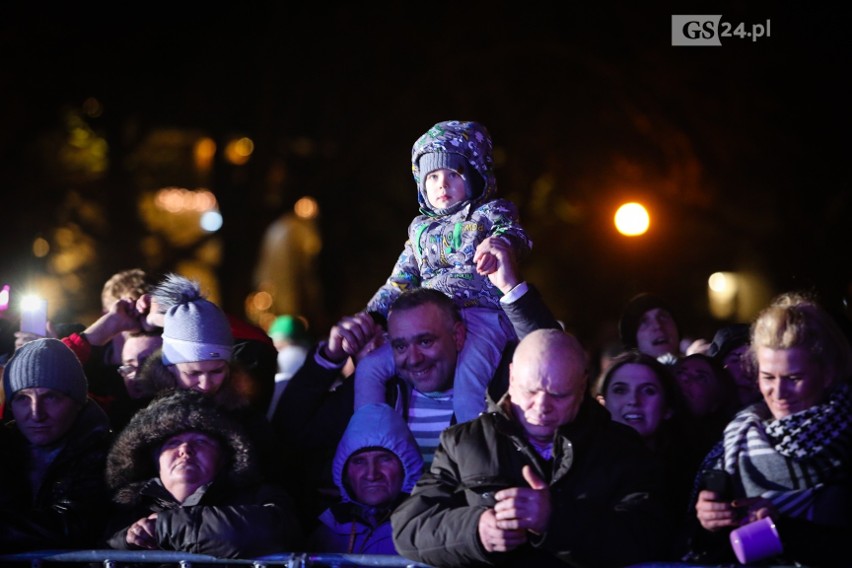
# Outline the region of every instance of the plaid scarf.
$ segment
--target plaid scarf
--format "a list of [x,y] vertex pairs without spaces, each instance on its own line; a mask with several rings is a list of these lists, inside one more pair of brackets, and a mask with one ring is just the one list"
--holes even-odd
[[834,389],[827,401],[795,414],[779,419],[772,418],[767,406],[761,402],[740,411],[725,429],[722,446],[723,451],[716,465],[731,474],[740,495],[751,496],[759,495],[770,500],[781,513],[789,516],[810,518],[816,493],[826,485],[847,479],[852,453],[852,432],[850,418],[852,411],[849,386],[844,384]]
[[831,451],[838,438],[848,430],[852,406],[848,385],[843,385],[836,390],[825,404],[815,406],[782,419],[769,421],[766,425],[766,433],[775,443],[775,449],[783,455],[799,460]]

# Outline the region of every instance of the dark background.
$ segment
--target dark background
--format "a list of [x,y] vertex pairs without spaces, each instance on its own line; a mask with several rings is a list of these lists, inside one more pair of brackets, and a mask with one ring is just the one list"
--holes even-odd
[[[433,123],[448,119],[479,120],[489,128],[498,151],[497,180],[502,195],[516,202],[535,245],[523,266],[526,277],[538,285],[560,319],[592,343],[608,334],[629,296],[647,289],[669,298],[687,330],[706,335],[721,323],[707,314],[706,277],[715,270],[745,270],[761,274],[769,293],[802,287],[818,291],[833,310],[845,311],[850,289],[850,53],[843,18],[835,8],[787,3],[722,2],[697,4],[610,2],[588,7],[575,3],[546,7],[528,2],[427,3],[226,5],[128,5],[105,12],[95,6],[4,8],[0,32],[0,170],[4,219],[0,274],[7,282],[48,268],[30,255],[32,239],[63,221],[60,205],[79,193],[102,204],[104,213],[87,224],[99,260],[81,271],[89,294],[77,303],[81,313],[97,303],[100,286],[109,273],[138,264],[160,273],[172,269],[182,251],[164,251],[154,263],[139,251],[144,229],[134,206],[138,193],[149,188],[129,159],[148,132],[165,128],[201,131],[219,141],[236,134],[251,136],[257,146],[250,164],[237,168],[218,161],[210,184],[224,215],[222,260],[217,269],[225,309],[241,312],[264,229],[304,194],[320,203],[322,308],[314,328],[321,331],[343,314],[359,311],[388,274],[404,242],[406,225],[418,211],[409,162],[411,143]],[[95,96],[105,111],[87,123],[109,142],[110,168],[94,183],[50,172],[43,142],[62,128],[62,109],[79,107]],[[722,14],[725,22],[771,23],[771,37],[755,41],[728,37],[721,47],[671,47],[671,14]],[[630,240],[616,234],[610,222],[616,203],[639,198],[650,206],[653,226],[646,236]],[[179,171],[161,185],[183,183]]]

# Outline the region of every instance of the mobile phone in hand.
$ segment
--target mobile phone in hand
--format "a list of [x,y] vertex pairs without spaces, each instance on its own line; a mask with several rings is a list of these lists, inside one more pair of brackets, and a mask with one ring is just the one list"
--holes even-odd
[[38,336],[43,337],[47,335],[47,301],[39,296],[29,295],[22,298],[20,307],[21,311],[20,320],[20,331],[31,333]]
[[725,471],[719,470],[705,470],[702,474],[703,488],[714,492],[725,498],[730,498],[731,489],[729,476]]

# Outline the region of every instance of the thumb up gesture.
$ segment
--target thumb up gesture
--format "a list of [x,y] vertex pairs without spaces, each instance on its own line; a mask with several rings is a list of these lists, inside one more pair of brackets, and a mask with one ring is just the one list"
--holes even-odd
[[549,523],[551,512],[550,492],[547,483],[537,476],[529,465],[524,465],[522,474],[529,487],[515,487],[502,490],[496,493],[495,497],[497,501],[494,509],[498,527],[504,529],[524,529],[539,535],[545,532]]

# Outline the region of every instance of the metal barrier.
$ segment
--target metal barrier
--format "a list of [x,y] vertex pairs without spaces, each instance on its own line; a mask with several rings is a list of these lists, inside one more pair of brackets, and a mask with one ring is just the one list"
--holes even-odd
[[56,564],[84,564],[90,566],[94,563],[100,563],[106,568],[121,568],[126,565],[155,564],[175,565],[184,568],[221,565],[234,566],[248,566],[259,568],[278,566],[290,568],[352,568],[371,567],[394,568],[430,568],[429,566],[411,561],[400,556],[382,555],[284,553],[265,556],[254,559],[223,559],[212,556],[171,551],[127,551],[107,549],[95,550],[44,550],[13,554],[0,555],[0,567],[12,564],[19,566],[29,565],[34,568]]
[[[84,565],[90,568],[95,564],[101,564],[106,568],[122,568],[147,564],[174,565],[180,568],[200,568],[208,566],[224,566],[264,568],[271,567],[304,568],[362,568],[369,567],[392,568],[433,568],[428,565],[417,563],[400,556],[390,555],[365,555],[334,553],[282,553],[250,559],[224,559],[206,555],[169,551],[124,551],[108,549],[94,550],[44,550],[13,554],[0,554],[0,567],[4,568],[8,566],[38,568],[55,564]],[[732,568],[732,564],[723,565],[693,564],[677,562],[647,562],[632,565],[625,568]],[[797,564],[761,564],[766,568],[804,568]]]

